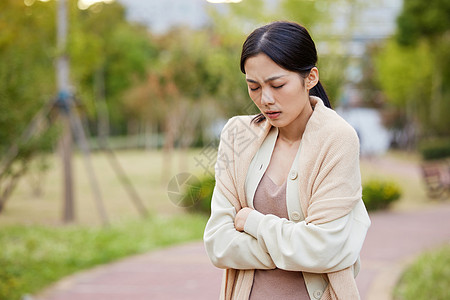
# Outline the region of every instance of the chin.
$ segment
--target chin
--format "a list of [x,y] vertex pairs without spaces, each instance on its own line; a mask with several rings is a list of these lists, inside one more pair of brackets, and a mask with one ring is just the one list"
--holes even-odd
[[282,121],[277,119],[273,120],[274,119],[267,118],[270,124],[275,127],[280,128],[286,126],[285,122]]

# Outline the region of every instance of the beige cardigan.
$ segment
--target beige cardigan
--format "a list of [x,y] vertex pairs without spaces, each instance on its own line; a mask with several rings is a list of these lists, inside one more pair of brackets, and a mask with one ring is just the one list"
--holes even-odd
[[[359,144],[355,131],[333,111],[325,107],[320,99],[311,96],[311,103],[315,109],[307,125],[302,139],[301,154],[298,158],[299,197],[302,213],[305,217],[305,223],[322,224],[336,220],[348,214],[361,199],[361,185],[359,171]],[[251,162],[269,133],[271,126],[267,121],[257,124],[250,123],[251,116],[232,118],[223,129],[219,149],[219,155],[216,167],[216,189],[238,210],[247,204],[245,188],[246,179],[251,175],[247,173]],[[344,269],[327,273],[328,286],[321,299],[358,299],[359,296],[354,279],[352,265]],[[228,268],[225,273],[221,298],[228,299],[248,299],[253,279],[253,270],[240,270]],[[270,263],[267,263],[267,268],[271,268]]]

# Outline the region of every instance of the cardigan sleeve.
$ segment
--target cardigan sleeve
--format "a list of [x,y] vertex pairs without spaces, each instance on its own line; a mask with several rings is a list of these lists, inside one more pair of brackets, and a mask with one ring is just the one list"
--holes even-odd
[[236,211],[234,207],[220,192],[217,188],[215,188],[212,199],[211,216],[207,223],[204,233],[204,242],[207,254],[214,265],[220,268],[247,269],[274,269],[275,265],[263,244],[258,242],[256,238],[244,232],[240,232],[235,229],[234,222]]
[[314,273],[327,273],[341,270],[353,265],[357,260],[370,223],[369,217],[361,200],[348,215],[335,220],[317,225],[303,221],[297,223],[270,214],[264,215],[257,211],[251,212],[246,222],[244,231],[256,238],[261,247],[266,248],[270,256],[278,268],[293,271],[302,271]]

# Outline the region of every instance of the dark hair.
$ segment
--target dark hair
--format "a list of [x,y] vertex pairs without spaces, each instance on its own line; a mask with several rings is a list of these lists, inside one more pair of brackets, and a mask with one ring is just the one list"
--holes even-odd
[[[241,56],[240,65],[241,70],[245,75],[245,70],[244,66],[247,59],[261,53],[265,54],[281,67],[287,70],[299,73],[304,79],[308,75],[313,67],[315,67],[318,59],[315,44],[307,30],[302,26],[296,23],[283,21],[278,21],[255,29],[247,38],[243,45]],[[327,95],[320,81],[310,90],[310,95],[316,96],[322,99],[325,105],[331,109],[331,106]],[[261,113],[253,120],[258,123],[266,119]]]

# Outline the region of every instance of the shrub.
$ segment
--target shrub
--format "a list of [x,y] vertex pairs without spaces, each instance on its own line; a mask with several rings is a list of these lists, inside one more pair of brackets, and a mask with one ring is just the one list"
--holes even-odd
[[422,142],[419,148],[423,159],[426,160],[432,160],[441,159],[445,158],[450,157],[450,138],[446,138],[448,139],[439,139],[428,141],[426,141]]
[[384,181],[380,180],[370,180],[363,185],[363,200],[367,209],[370,210],[377,210],[386,209],[395,201],[399,199],[401,195],[401,191],[397,184],[393,182]]
[[188,211],[193,212],[204,214],[209,216],[211,212],[211,201],[214,188],[215,184],[215,180],[213,176],[210,176],[199,179],[199,187],[191,187],[197,191],[188,190],[187,193],[191,195],[195,193],[197,198],[192,206],[187,207]]

